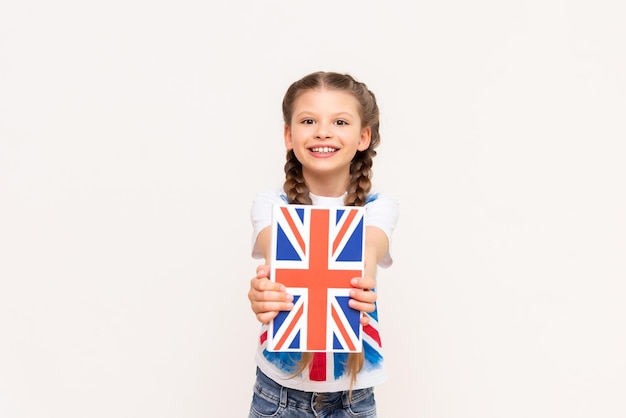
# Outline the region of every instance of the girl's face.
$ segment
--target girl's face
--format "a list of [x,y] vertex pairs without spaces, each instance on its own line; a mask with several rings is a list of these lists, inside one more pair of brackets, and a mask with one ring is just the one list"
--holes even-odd
[[[289,124],[285,126],[284,135],[287,151],[292,149],[303,167],[303,174],[308,185],[313,193],[334,193],[340,195],[345,192],[349,181],[351,161],[357,151],[366,150],[370,144],[371,128],[361,126],[358,101],[350,94],[342,91],[325,90],[306,90],[295,100],[292,119]],[[319,191],[317,184],[333,184],[337,189],[330,192],[326,185],[323,191]]]

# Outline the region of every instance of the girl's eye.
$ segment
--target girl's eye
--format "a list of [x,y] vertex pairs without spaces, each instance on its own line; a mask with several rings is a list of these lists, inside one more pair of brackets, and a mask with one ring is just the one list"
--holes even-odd
[[312,124],[314,123],[313,119],[305,119],[301,122],[304,124]]
[[337,120],[336,123],[338,125],[346,125],[348,124],[347,121],[343,120]]

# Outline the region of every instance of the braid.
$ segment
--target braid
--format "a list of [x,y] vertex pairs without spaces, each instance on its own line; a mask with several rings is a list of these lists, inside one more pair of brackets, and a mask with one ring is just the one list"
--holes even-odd
[[302,164],[297,159],[293,150],[288,150],[286,157],[286,162],[284,168],[286,178],[283,187],[283,189],[287,196],[288,202],[298,204],[311,205],[312,201],[309,194],[309,189],[305,182],[302,172]]
[[351,164],[350,171],[350,183],[348,187],[347,194],[344,203],[347,206],[362,206],[366,203],[367,196],[370,191],[372,186],[371,182],[373,159],[377,152],[372,149],[368,149],[357,153]]
[[[357,152],[351,164],[350,171],[350,182],[344,202],[345,206],[364,206],[367,198],[367,195],[371,189],[371,170],[373,163],[373,158],[376,154],[375,149],[369,148],[367,150]],[[349,397],[351,400],[352,391],[358,372],[363,368],[365,359],[364,352],[362,351],[358,353],[349,353],[347,361],[347,369],[350,373],[351,383],[349,393]]]

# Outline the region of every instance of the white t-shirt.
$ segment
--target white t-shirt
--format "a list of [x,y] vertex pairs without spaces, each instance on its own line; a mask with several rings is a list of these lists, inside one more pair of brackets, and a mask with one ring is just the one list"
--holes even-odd
[[[293,377],[293,369],[301,358],[300,353],[280,352],[271,352],[267,351],[267,326],[262,324],[256,356],[257,365],[265,374],[283,386],[310,392],[336,392],[350,389],[350,377],[345,368],[348,353],[314,353],[313,363],[310,368],[298,376]],[[370,323],[363,328],[363,347],[365,358],[364,366],[357,376],[353,389],[360,389],[381,384],[386,378],[386,371],[383,364],[377,309],[370,315]],[[392,198],[381,193],[371,193],[368,197],[365,207],[364,225],[378,227],[387,235],[390,245],[392,233],[397,223],[399,211],[397,202]],[[255,241],[261,230],[271,225],[273,205],[288,203],[284,192],[280,189],[269,189],[257,194],[250,209],[253,228],[252,241],[252,258],[262,258],[262,254]],[[342,206],[344,197],[326,197],[310,194],[313,205]],[[384,268],[388,267],[393,263],[389,250],[377,265]]]

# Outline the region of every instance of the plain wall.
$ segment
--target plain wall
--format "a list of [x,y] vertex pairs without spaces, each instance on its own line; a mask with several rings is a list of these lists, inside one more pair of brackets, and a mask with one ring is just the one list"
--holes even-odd
[[257,262],[250,257],[250,202],[259,189],[282,185],[284,154],[280,101],[290,82],[318,70],[348,72],[369,85],[380,101],[382,142],[374,164],[374,185],[399,199],[402,214],[391,244],[395,265],[379,274],[379,310],[390,380],[375,390],[381,418],[626,417],[626,306],[626,168],[626,12],[621,1],[315,1],[153,2],[137,0],[98,2],[3,1],[0,7],[0,418],[194,418],[247,416],[254,378],[254,351],[259,326],[249,308],[247,290]]

